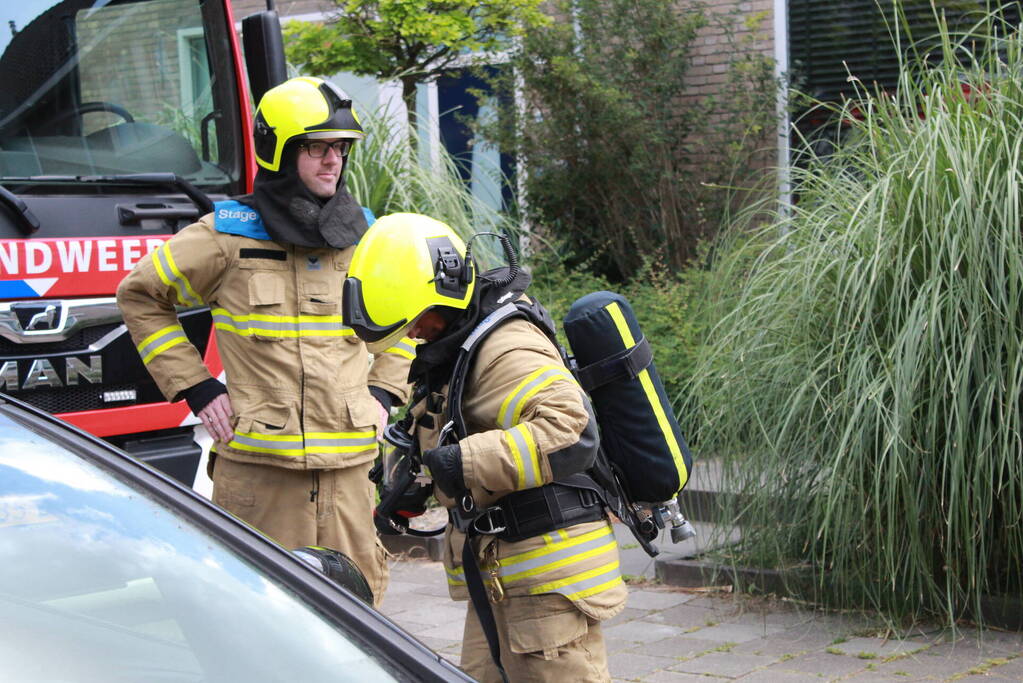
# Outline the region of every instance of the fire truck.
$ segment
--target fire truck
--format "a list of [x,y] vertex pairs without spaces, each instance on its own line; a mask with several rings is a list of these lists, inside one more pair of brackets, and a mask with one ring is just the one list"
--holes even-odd
[[[197,422],[183,402],[167,403],[148,374],[121,318],[114,295],[121,278],[177,231],[212,210],[212,202],[250,191],[254,173],[249,86],[255,99],[286,77],[279,20],[272,4],[242,20],[245,65],[230,0],[21,0],[1,3],[0,20],[0,371],[1,391],[21,399],[109,441],[191,486],[201,455]],[[208,307],[179,307],[179,321],[215,376],[222,375]]]

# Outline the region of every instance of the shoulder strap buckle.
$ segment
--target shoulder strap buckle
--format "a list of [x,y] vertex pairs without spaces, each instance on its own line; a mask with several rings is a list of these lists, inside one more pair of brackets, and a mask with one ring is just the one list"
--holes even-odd
[[504,510],[499,506],[493,506],[484,510],[473,520],[472,525],[473,529],[479,534],[488,535],[500,534],[507,529],[504,517]]

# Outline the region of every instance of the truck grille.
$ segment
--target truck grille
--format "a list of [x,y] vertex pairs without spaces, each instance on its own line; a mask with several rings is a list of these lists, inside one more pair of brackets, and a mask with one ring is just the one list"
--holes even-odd
[[[47,412],[56,414],[117,408],[133,405],[162,402],[164,398],[142,363],[137,350],[127,330],[121,322],[99,324],[83,328],[67,340],[23,345],[0,339],[0,360],[9,373],[16,369],[17,386],[13,386],[15,377],[4,375],[0,379],[6,392]],[[207,308],[180,312],[179,319],[186,334],[201,356],[205,353],[213,320]],[[80,367],[102,366],[102,381],[88,380],[79,375],[76,382],[68,383],[68,357],[76,357]],[[104,402],[104,392],[134,390],[137,398],[128,401]],[[109,335],[102,348],[90,349],[90,345]],[[33,383],[26,381],[30,374],[41,380]],[[47,375],[38,364],[46,364]],[[126,431],[131,431],[131,425],[124,425]],[[120,329],[120,334],[109,334]]]
[[102,393],[109,391],[136,389],[136,385],[132,384],[119,385],[67,387],[58,389],[46,389],[16,394],[17,397],[47,412],[54,414],[101,409],[133,404],[134,402],[123,404],[118,403],[110,404],[102,401]]
[[9,357],[36,357],[42,355],[71,351],[80,351],[84,350],[110,332],[118,327],[119,323],[112,323],[83,328],[66,340],[46,343],[18,343],[0,336],[0,356]]

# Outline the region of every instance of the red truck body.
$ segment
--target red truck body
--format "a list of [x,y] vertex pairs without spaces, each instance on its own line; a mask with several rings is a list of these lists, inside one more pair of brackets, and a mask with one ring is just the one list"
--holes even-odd
[[[11,28],[0,40],[0,390],[37,406],[110,441],[191,485],[202,449],[195,443],[195,419],[183,402],[166,403],[146,371],[116,307],[115,292],[124,275],[175,232],[207,212],[214,201],[250,191],[255,173],[249,91],[230,0],[29,0],[0,9],[0,25]],[[178,309],[181,322],[215,377],[222,374],[208,308]],[[265,90],[284,71],[279,49],[261,56],[265,42],[246,43],[247,58],[263,64],[263,73],[248,72],[255,90]],[[263,25],[279,48],[279,25],[272,11]]]

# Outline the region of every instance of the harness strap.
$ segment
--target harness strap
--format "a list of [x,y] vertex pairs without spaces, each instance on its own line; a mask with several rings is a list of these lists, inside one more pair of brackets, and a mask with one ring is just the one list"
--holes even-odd
[[508,683],[508,678],[501,663],[500,646],[495,617],[483,583],[478,560],[473,541],[478,535],[468,533],[463,544],[462,561],[467,586],[472,606],[475,611],[488,644],[492,659],[504,683]]
[[507,495],[498,500],[496,504],[482,510],[473,509],[468,512],[458,506],[450,511],[453,526],[464,533],[490,535],[511,543],[579,524],[604,519],[604,503],[597,484],[583,475],[574,486],[557,482]]
[[653,359],[652,349],[644,336],[637,344],[611,356],[578,369],[577,376],[580,384],[587,393],[613,381],[634,379],[644,369],[649,366]]

